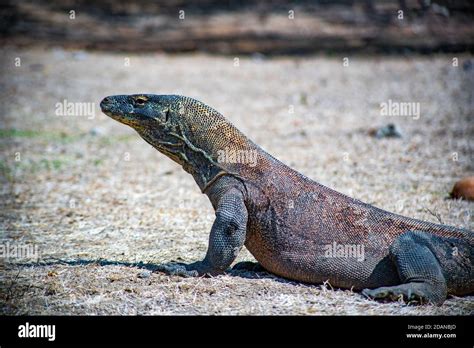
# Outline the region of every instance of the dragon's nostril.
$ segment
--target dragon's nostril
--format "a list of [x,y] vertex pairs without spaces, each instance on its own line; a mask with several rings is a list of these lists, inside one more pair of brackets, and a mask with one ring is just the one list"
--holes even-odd
[[111,102],[112,102],[111,98],[107,97],[103,99],[100,104],[101,109],[103,110],[110,106]]

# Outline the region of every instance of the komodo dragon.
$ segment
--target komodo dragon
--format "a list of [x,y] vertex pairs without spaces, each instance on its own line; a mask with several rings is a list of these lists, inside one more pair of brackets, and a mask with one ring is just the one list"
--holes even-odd
[[[215,210],[216,217],[211,230],[207,253],[204,259],[190,264],[178,263],[165,263],[157,269],[168,274],[186,276],[216,275],[225,272],[235,259],[244,244],[264,269],[281,277],[308,283],[321,283],[327,281],[334,287],[362,290],[362,294],[369,298],[386,301],[401,299],[414,303],[442,304],[449,294],[466,295],[474,292],[474,231],[417,220],[391,213],[349,197],[313,181],[274,158],[250,140],[215,110],[201,102],[188,97],[173,95],[138,94],[110,96],[103,99],[100,105],[103,112],[115,120],[132,127],[145,141],[180,165],[194,177],[202,192],[208,196]],[[222,160],[221,153],[252,154],[256,161]],[[363,257],[355,256],[346,246],[363,246]],[[333,245],[339,251],[331,253]]]

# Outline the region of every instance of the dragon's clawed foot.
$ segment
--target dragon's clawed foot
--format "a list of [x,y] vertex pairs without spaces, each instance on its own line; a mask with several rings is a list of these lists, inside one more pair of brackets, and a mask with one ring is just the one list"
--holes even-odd
[[187,264],[181,263],[171,262],[169,263],[161,264],[156,267],[155,272],[162,272],[167,274],[170,275],[186,277],[197,277],[200,275],[198,269],[191,267],[195,264]]
[[444,301],[442,298],[439,299],[432,295],[430,296],[425,289],[421,286],[414,286],[414,284],[401,284],[401,285],[389,287],[382,287],[374,289],[364,289],[361,294],[368,298],[380,301],[403,301],[409,304],[423,304],[427,303],[440,304]]

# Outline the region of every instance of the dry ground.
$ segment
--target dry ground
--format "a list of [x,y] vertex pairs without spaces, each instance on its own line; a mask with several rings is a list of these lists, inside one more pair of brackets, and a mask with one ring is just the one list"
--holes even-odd
[[[146,92],[159,94],[177,93],[195,97],[218,109],[251,138],[275,156],[315,180],[357,198],[391,211],[431,221],[473,228],[472,203],[446,199],[453,184],[459,178],[473,174],[473,89],[474,73],[467,62],[471,57],[460,57],[460,67],[453,67],[451,56],[421,57],[353,57],[345,68],[340,57],[284,58],[269,59],[240,57],[238,67],[234,58],[199,55],[172,56],[153,54],[142,56],[32,49],[26,50],[9,49],[2,52],[1,104],[1,237],[3,245],[36,245],[41,253],[40,263],[27,265],[32,260],[3,258],[0,275],[0,312],[4,314],[404,314],[473,314],[474,297],[451,298],[441,307],[413,307],[398,303],[378,304],[350,291],[331,291],[329,286],[297,284],[263,273],[232,272],[227,275],[203,279],[186,279],[147,272],[154,264],[172,260],[193,261],[204,256],[214,212],[190,176],[139,138],[133,131],[100,113],[98,103],[105,95]],[[421,103],[421,118],[380,116],[380,103],[388,100]],[[55,104],[64,100],[95,103],[95,116],[55,116]],[[367,129],[395,122],[405,134],[403,139],[376,139],[367,135]],[[244,249],[238,260],[253,260],[252,256]],[[21,67],[14,67],[15,57],[21,58]]]

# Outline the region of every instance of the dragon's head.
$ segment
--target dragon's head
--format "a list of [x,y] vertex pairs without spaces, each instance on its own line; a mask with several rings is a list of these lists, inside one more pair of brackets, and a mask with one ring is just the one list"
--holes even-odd
[[141,137],[161,152],[176,162],[182,165],[184,169],[194,175],[198,183],[202,188],[220,172],[228,172],[239,171],[236,167],[242,167],[240,163],[220,159],[222,152],[246,151],[254,148],[245,136],[241,133],[220,114],[209,106],[192,98],[176,95],[133,94],[135,95],[117,95],[104,98],[100,105],[103,112],[110,117],[117,121],[130,126],[138,132]]
[[177,100],[180,96],[166,95],[138,94],[133,95],[121,95],[109,96],[103,99],[100,104],[101,109],[105,114],[118,121],[132,127],[138,131],[143,128],[157,127],[161,128],[172,122],[179,110],[175,110],[178,105]]

